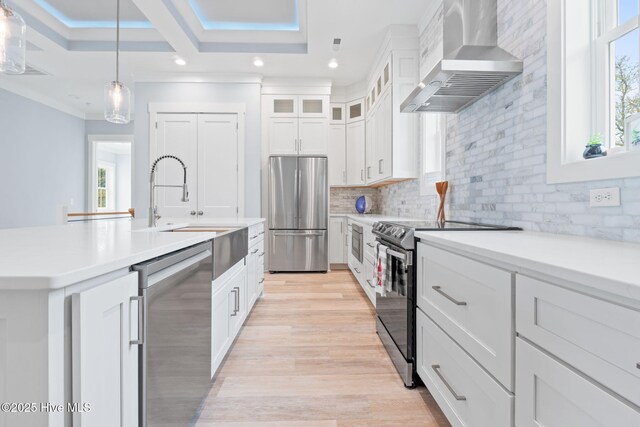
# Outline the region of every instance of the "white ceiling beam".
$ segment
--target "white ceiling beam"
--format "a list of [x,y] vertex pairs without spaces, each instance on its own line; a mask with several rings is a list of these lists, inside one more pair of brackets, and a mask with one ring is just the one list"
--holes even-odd
[[[193,56],[199,53],[199,43],[184,21],[180,16],[175,16],[176,10],[169,1],[149,0],[132,0],[133,2],[178,54],[186,58]],[[169,6],[175,10],[170,10]]]

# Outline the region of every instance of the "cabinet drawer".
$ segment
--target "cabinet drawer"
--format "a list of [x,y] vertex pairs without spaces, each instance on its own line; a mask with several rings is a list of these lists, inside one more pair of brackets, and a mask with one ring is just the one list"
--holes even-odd
[[516,282],[516,330],[522,335],[602,384],[640,406],[640,312],[563,288],[525,276],[517,275]]
[[513,274],[508,272],[419,242],[418,246],[417,287],[417,305],[509,390],[513,391],[513,362],[514,344],[512,286]]
[[434,323],[418,308],[417,313],[417,371],[424,382],[453,426],[496,427],[512,427],[514,396],[506,391]]
[[516,426],[521,427],[600,427],[604,426],[629,427],[640,425],[640,413],[608,393],[604,390],[524,341],[518,337],[516,345],[517,360],[516,379],[517,394],[516,401]]
[[248,231],[249,247],[250,247],[260,241],[264,240],[265,229],[264,228],[264,223],[261,223],[250,226]]

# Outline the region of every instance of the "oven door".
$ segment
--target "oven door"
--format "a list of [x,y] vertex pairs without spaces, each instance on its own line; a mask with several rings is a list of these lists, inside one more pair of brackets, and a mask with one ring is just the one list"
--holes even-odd
[[388,247],[387,254],[389,273],[389,279],[391,283],[390,290],[386,291],[384,296],[376,293],[376,312],[380,321],[406,361],[413,361],[415,357],[415,349],[414,345],[415,339],[414,327],[415,307],[415,289],[413,267],[413,251],[408,251],[390,245],[386,242],[380,242]]
[[363,262],[363,249],[362,247],[363,243],[363,239],[362,228],[357,226],[352,226],[352,254],[360,264]]

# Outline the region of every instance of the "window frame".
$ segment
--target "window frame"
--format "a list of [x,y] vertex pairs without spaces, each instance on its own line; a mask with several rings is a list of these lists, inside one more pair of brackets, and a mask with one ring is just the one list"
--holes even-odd
[[[547,183],[579,182],[640,176],[638,165],[640,161],[640,150],[611,154],[605,157],[586,160],[568,160],[568,149],[575,151],[578,143],[567,135],[567,116],[572,107],[572,97],[567,92],[565,77],[567,65],[567,18],[572,16],[572,8],[583,6],[585,0],[557,0],[547,2]],[[590,122],[590,132],[603,128],[602,124],[594,126],[594,115],[602,115],[597,106],[602,104],[604,90],[597,91],[592,88],[599,87],[593,83],[590,95],[591,109],[591,117],[581,117],[584,123]],[[591,8],[592,28],[597,29],[600,23],[595,12],[602,3],[597,0],[592,0],[587,6]],[[592,58],[591,78],[599,79],[602,74],[593,69],[594,63]],[[608,112],[605,116],[609,121]]]
[[[116,175],[116,165],[110,162],[99,160],[96,163],[96,173],[101,169],[105,169],[105,187],[99,187],[99,179],[96,180],[96,201],[95,199],[96,209],[98,212],[115,211],[115,190],[117,176]],[[98,194],[100,189],[105,188],[105,200],[106,206],[102,208],[98,206]]]

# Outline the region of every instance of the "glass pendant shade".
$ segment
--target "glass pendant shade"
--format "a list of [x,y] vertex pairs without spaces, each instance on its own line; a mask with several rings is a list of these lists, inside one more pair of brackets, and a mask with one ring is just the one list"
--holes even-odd
[[128,87],[118,81],[114,81],[105,85],[104,96],[105,94],[105,104],[104,116],[107,121],[118,124],[126,124],[130,122],[131,110],[131,93]]
[[7,6],[0,0],[0,72],[7,74],[21,74],[25,72],[26,66],[25,60],[26,52],[26,26],[24,21],[21,16]]

